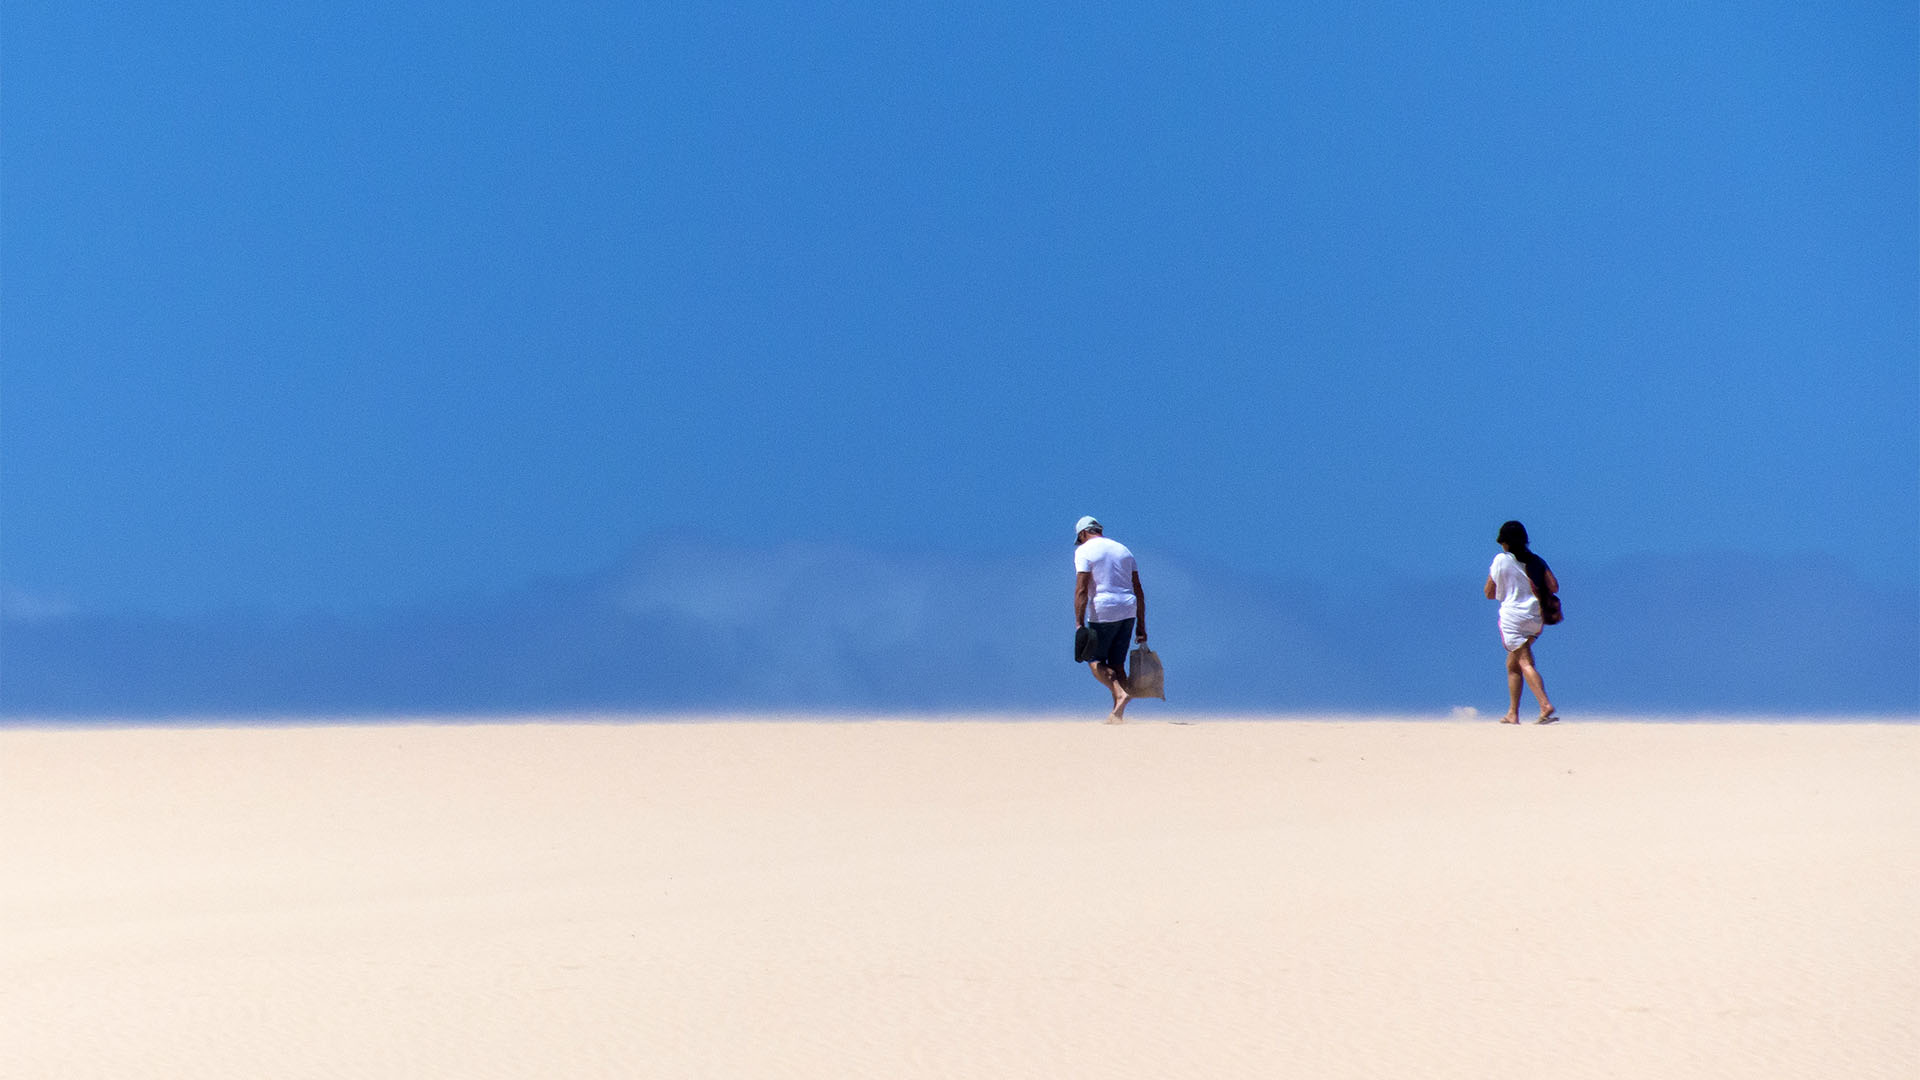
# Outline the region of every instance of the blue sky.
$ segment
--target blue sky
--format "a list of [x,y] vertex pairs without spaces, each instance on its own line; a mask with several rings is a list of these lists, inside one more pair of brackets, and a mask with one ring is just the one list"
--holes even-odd
[[1910,596],[1920,560],[1919,33],[1912,4],[1149,4],[817,5],[10,3],[0,33],[0,581],[14,614],[358,611],[508,593],[529,583],[604,572],[669,537],[740,549],[790,541],[983,560],[1065,550],[1071,521],[1094,512],[1143,555],[1350,588],[1395,575],[1480,581],[1498,522],[1519,516],[1556,567],[1692,555],[1827,560]]

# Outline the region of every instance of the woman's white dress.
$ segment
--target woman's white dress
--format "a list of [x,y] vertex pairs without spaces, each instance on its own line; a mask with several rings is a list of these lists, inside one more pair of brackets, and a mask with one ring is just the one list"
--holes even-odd
[[1495,597],[1499,602],[1498,622],[1503,643],[1509,652],[1513,652],[1537,637],[1544,629],[1539,602],[1522,564],[1512,554],[1502,551],[1493,561],[1489,574],[1495,586]]

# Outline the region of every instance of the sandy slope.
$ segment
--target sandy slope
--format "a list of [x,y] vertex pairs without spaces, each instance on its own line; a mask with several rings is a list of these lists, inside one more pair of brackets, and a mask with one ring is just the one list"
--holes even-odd
[[562,724],[0,732],[0,1077],[1533,1077],[1913,1077],[1920,1066],[1920,725],[1588,724],[1511,728],[1488,722],[1149,722],[1117,728],[1086,722]]

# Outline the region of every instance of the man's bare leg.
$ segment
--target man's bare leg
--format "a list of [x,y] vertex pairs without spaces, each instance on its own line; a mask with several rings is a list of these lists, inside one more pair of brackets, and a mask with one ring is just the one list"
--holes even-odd
[[1111,691],[1111,674],[1105,665],[1098,662],[1093,662],[1088,664],[1089,669],[1098,682]]
[[1091,664],[1096,678],[1109,688],[1114,704],[1106,723],[1117,724],[1124,722],[1124,712],[1132,697],[1127,689],[1124,674],[1113,669],[1102,663]]

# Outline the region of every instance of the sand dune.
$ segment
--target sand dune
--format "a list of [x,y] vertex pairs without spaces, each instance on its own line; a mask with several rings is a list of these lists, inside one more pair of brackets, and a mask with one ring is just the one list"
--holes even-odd
[[561,723],[0,731],[0,1077],[1474,1077],[1913,1077],[1920,1069],[1920,725],[1577,723],[1515,729],[1488,722],[1303,721],[1158,723],[1150,717],[1116,729],[1088,721]]

